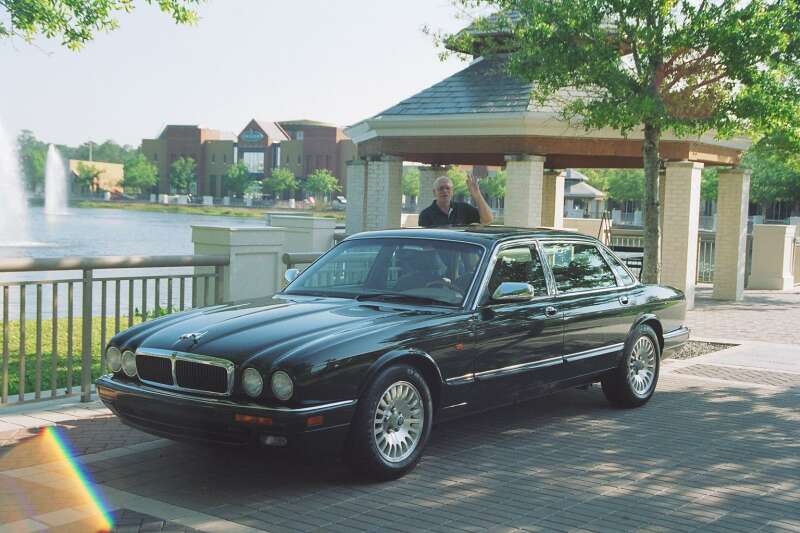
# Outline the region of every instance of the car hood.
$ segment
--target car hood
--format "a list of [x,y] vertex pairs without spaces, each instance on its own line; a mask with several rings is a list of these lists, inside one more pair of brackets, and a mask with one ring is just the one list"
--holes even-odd
[[[312,351],[345,339],[351,340],[385,331],[385,337],[395,337],[401,324],[417,322],[425,317],[446,312],[442,309],[356,301],[351,299],[302,297],[275,297],[242,302],[191,311],[145,324],[127,344],[133,345],[140,350],[155,349],[176,351],[223,357],[241,365],[252,358],[267,355],[271,361],[298,351]],[[381,342],[382,338],[375,337],[375,342]]]

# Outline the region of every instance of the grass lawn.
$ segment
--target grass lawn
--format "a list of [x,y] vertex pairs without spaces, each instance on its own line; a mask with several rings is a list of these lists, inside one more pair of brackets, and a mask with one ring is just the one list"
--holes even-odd
[[346,212],[327,210],[291,210],[248,208],[241,207],[188,205],[167,205],[143,202],[139,203],[92,201],[81,201],[74,204],[74,207],[83,208],[99,208],[157,212],[217,216],[225,216],[263,219],[266,213],[290,214],[334,218],[338,221],[344,221]]
[[[53,320],[42,320],[41,355],[40,363],[41,375],[41,389],[45,398],[52,385],[52,369],[55,362],[56,376],[56,388],[66,387],[69,370],[68,343],[68,320],[61,317],[58,321],[57,357],[53,359],[52,340]],[[20,321],[9,321],[8,358],[9,396],[15,395],[19,392],[20,372]],[[28,319],[25,323],[25,393],[34,392],[37,366],[36,337],[36,321]],[[73,321],[71,386],[80,388],[82,336],[82,320],[76,317]],[[92,325],[92,379],[108,372],[100,367],[101,320],[95,316]],[[106,323],[106,343],[114,334],[114,317]],[[120,329],[128,328],[128,317],[121,317]],[[142,323],[142,316],[136,314],[133,324]],[[4,345],[4,333],[0,329],[0,348]]]

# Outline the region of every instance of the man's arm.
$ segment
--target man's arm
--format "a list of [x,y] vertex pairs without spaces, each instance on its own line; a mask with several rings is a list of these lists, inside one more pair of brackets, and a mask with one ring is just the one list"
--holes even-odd
[[490,224],[493,220],[493,215],[487,203],[483,197],[477,182],[477,179],[471,175],[467,177],[467,183],[470,194],[478,209],[480,216],[480,220],[481,224]]

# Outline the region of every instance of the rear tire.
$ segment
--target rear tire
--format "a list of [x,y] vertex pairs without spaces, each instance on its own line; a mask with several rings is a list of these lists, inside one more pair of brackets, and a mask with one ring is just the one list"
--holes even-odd
[[430,435],[433,419],[433,407],[429,388],[421,373],[409,365],[395,365],[382,370],[371,383],[362,397],[351,425],[345,457],[352,470],[374,479],[387,480],[399,478],[414,468],[419,460]]
[[618,367],[601,380],[602,389],[608,401],[614,405],[627,408],[638,407],[648,402],[654,393],[659,376],[661,352],[658,338],[652,328],[646,325],[639,325],[631,332],[625,345],[623,357]]

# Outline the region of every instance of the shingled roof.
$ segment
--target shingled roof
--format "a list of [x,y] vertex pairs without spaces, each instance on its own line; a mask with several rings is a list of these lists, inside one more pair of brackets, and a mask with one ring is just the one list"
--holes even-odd
[[377,117],[388,116],[411,116],[494,113],[556,112],[562,107],[557,103],[572,96],[572,92],[565,90],[541,106],[531,97],[532,83],[514,77],[507,71],[507,56],[502,55],[478,59],[463,70],[379,113]]

